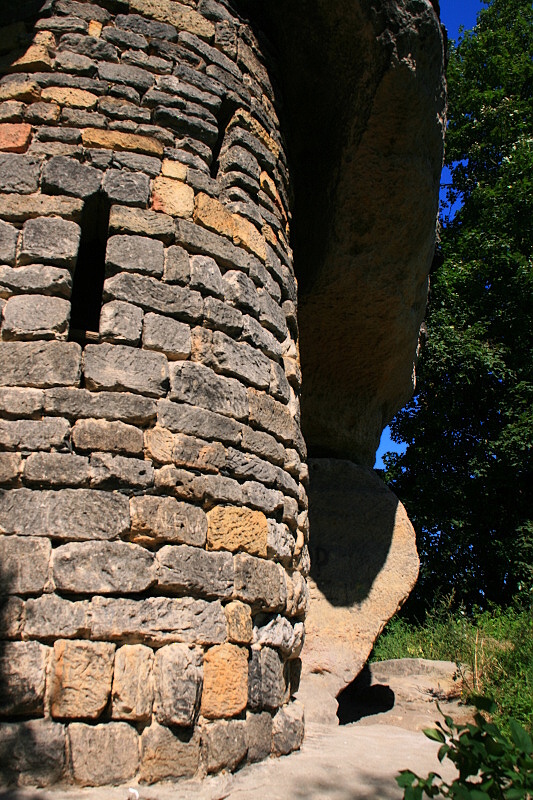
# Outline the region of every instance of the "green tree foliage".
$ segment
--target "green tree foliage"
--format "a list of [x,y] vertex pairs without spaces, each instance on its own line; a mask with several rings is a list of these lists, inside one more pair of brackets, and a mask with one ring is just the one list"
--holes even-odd
[[[448,84],[449,102],[446,159],[452,178],[442,216],[441,252],[443,263],[432,276],[427,320],[428,340],[417,370],[417,390],[412,402],[398,414],[391,426],[393,439],[408,445],[405,455],[386,454],[386,479],[405,504],[416,529],[422,564],[417,599],[428,607],[436,594],[451,596],[468,607],[494,602],[508,605],[516,594],[531,589],[533,569],[533,12],[531,0],[485,0],[475,27],[449,48]],[[449,210],[455,201],[462,204],[454,217]]]

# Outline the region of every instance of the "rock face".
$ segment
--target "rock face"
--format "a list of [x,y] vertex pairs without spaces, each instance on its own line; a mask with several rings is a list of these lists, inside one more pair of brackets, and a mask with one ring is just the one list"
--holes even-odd
[[[309,678],[327,683],[329,703],[360,667],[376,633],[408,592],[417,568],[411,530],[396,501],[369,472],[381,428],[409,393],[432,252],[443,124],[442,38],[437,13],[427,0],[386,0],[373,9],[356,0],[255,3],[250,0],[25,0],[3,11],[0,30],[0,582],[0,781],[20,784],[153,782],[228,769],[300,747],[304,729],[303,706],[295,700],[301,674],[304,621],[312,591],[302,694]],[[313,462],[310,502],[307,451],[351,461]]]
[[359,673],[366,661],[378,634],[407,597],[417,578],[419,565],[414,530],[401,503],[372,471],[347,461],[328,459],[311,459],[309,492],[311,572],[309,578],[310,604],[306,622],[306,639],[303,657],[303,673],[300,693],[309,719],[337,724],[337,696]]

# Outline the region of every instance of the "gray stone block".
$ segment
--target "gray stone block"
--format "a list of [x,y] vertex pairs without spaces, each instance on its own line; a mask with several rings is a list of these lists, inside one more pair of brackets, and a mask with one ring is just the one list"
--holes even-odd
[[200,739],[197,733],[192,735],[188,732],[182,732],[170,729],[153,722],[151,726],[143,731],[141,738],[141,762],[139,780],[143,783],[149,784],[181,777],[192,777],[197,772],[200,761]]
[[196,116],[186,115],[180,110],[166,107],[158,105],[154,112],[154,123],[163,127],[169,128],[182,136],[189,136],[202,142],[209,146],[213,146],[217,140],[218,134],[217,126],[206,120]]
[[203,408],[161,400],[158,404],[158,421],[160,425],[176,433],[184,433],[189,435],[230,444],[239,444],[241,437],[241,425],[237,421]]
[[235,342],[232,338],[219,331],[214,331],[212,338],[212,342],[206,353],[202,353],[202,360],[218,372],[236,377],[257,388],[268,388],[270,383],[270,361],[265,355],[246,343]]
[[243,328],[243,316],[240,311],[224,302],[213,297],[206,297],[204,300],[204,317],[205,321],[210,327],[221,330],[231,336],[236,337],[240,334]]
[[74,16],[52,16],[48,18],[37,20],[35,26],[37,30],[43,30],[51,31],[58,34],[65,31],[75,31],[86,32],[88,28],[87,22]]
[[51,554],[51,545],[48,540],[40,538],[30,538],[14,536],[0,536],[0,560],[1,594],[38,594],[43,591],[49,575],[49,566]]
[[284,311],[275,301],[265,289],[260,288],[258,291],[260,306],[259,318],[261,323],[268,329],[281,341],[285,339],[288,333],[286,319]]
[[266,394],[249,388],[248,395],[250,407],[250,423],[270,433],[286,444],[294,446],[300,454],[300,448],[295,445],[300,445],[298,427],[287,406],[280,403]]
[[7,302],[3,312],[2,335],[4,339],[28,340],[39,339],[63,338],[67,333],[70,315],[70,302],[62,298],[45,296],[37,295],[18,295],[10,298]]
[[110,233],[121,234],[137,234],[152,237],[168,244],[174,240],[174,219],[169,215],[152,211],[126,207],[117,205],[111,207],[109,227]]
[[171,400],[197,405],[217,413],[244,420],[248,414],[248,402],[245,388],[236,379],[219,376],[211,369],[201,364],[187,361],[170,365],[170,391],[169,396]]
[[20,256],[20,263],[24,265],[34,262],[42,262],[69,268],[74,267],[77,256],[81,232],[80,227],[74,222],[52,217],[39,217],[29,220],[24,224],[22,236],[22,244]]
[[233,448],[228,448],[227,453],[227,467],[234,477],[242,479],[253,479],[261,482],[269,486],[274,484],[276,476],[276,468],[268,462],[254,455],[241,452]]
[[89,345],[85,348],[84,357],[84,372],[87,388],[97,390],[129,391],[146,395],[150,397],[160,397],[165,395],[168,383],[168,366],[166,358],[160,354],[117,345],[103,344],[101,345]]
[[78,0],[59,0],[55,5],[55,9],[61,14],[77,17],[88,21],[95,20],[104,23],[108,22],[111,16],[107,10],[98,5],[82,2],[78,2]]
[[[44,405],[47,414],[58,414],[77,419],[88,417],[97,418],[118,419],[131,424],[146,425],[154,421],[156,414],[156,405],[153,400],[134,394],[102,391],[94,392],[83,389],[55,388],[44,392]],[[25,391],[23,390],[9,390],[13,391]],[[36,390],[25,390],[31,392]]]
[[102,188],[111,202],[121,203],[130,206],[137,206],[143,208],[147,206],[150,190],[150,177],[142,173],[137,173],[126,170],[109,169],[106,173],[103,182]]
[[64,33],[61,37],[58,48],[59,51],[69,50],[99,61],[101,60],[118,61],[118,56],[117,49],[110,43],[102,39],[73,32],[71,33]]
[[61,592],[83,594],[108,594],[121,593],[125,594],[141,592],[149,588],[155,581],[154,556],[142,547],[124,542],[73,542],[54,548],[52,563],[52,573],[56,588]]
[[215,260],[207,256],[193,255],[190,259],[190,284],[191,288],[197,289],[203,293],[210,294],[220,298],[224,298],[224,288],[221,275],[220,270]]
[[202,733],[202,745],[205,764],[209,773],[218,772],[223,769],[235,770],[245,758],[247,753],[246,726],[244,720],[223,720],[211,723],[205,726]]
[[225,172],[236,171],[243,171],[249,175],[257,181],[259,181],[261,172],[261,168],[255,156],[248,150],[237,145],[234,145],[227,148],[221,153],[220,164],[221,169]]
[[7,266],[0,266],[0,285],[15,293],[29,294],[56,295],[64,297],[70,297],[72,282],[70,271],[61,268],[45,265],[31,265],[14,269]]
[[166,284],[153,278],[131,273],[121,273],[105,280],[104,286],[104,298],[122,300],[136,304],[147,310],[174,317],[187,322],[196,322],[201,318],[203,306],[202,298],[200,294],[185,287]]
[[19,477],[22,470],[22,461],[19,453],[5,452],[0,453],[0,484],[5,485],[9,485],[18,482]]
[[250,604],[254,609],[273,612],[284,610],[287,594],[283,568],[278,564],[248,555],[243,552],[234,556],[235,582],[235,597]]
[[299,701],[294,701],[279,709],[273,719],[272,732],[272,753],[277,756],[281,755],[285,755],[295,750],[299,749],[303,741],[304,733],[304,711],[303,706]]
[[94,726],[81,723],[72,723],[68,730],[74,781],[83,786],[100,786],[110,784],[121,784],[130,779],[136,774],[139,764],[139,741],[137,731],[126,722],[109,722]]
[[226,622],[223,608],[219,601],[211,602],[189,598],[175,598],[155,597],[142,600],[136,600],[96,597],[90,602],[88,617],[91,638],[112,641],[130,641],[152,645],[157,647],[174,642],[191,643],[201,645],[221,644],[226,638]]
[[132,86],[140,92],[144,93],[154,84],[155,80],[154,76],[149,72],[143,69],[127,65],[119,64],[103,63],[99,65],[99,75],[102,80],[111,82],[113,84]]
[[0,715],[32,716],[43,715],[44,709],[45,675],[51,649],[37,642],[4,642],[0,656],[0,673],[2,677],[2,692],[0,698]]
[[66,419],[50,417],[38,420],[0,420],[0,444],[4,449],[13,450],[48,450],[52,448],[66,449],[70,432],[70,425]]
[[97,61],[86,56],[68,51],[61,51],[56,54],[55,67],[62,72],[72,73],[83,76],[94,76],[97,69]]
[[115,23],[116,27],[126,30],[130,30],[136,33],[151,37],[173,40],[177,39],[178,33],[174,26],[161,22],[147,19],[139,15],[131,13],[127,15],[119,14],[115,19]]
[[164,263],[164,247],[163,242],[146,237],[134,235],[130,236],[119,235],[110,237],[107,242],[106,261],[106,270],[108,274],[122,270],[142,273],[158,277],[162,276]]
[[161,316],[153,313],[147,313],[144,318],[143,329],[143,345],[144,349],[160,351],[170,360],[178,360],[187,359],[191,353],[191,332],[188,325],[168,317]]
[[0,153],[0,191],[5,192],[21,194],[29,194],[37,191],[39,177],[41,166],[41,162],[36,158],[31,156],[12,153]]
[[[16,256],[16,249],[19,232],[14,226],[4,221],[0,221],[0,262],[11,266],[15,264]],[[0,283],[4,283],[3,282],[0,276]]]
[[65,729],[63,725],[45,719],[36,719],[20,722],[0,723],[0,772],[3,782],[42,787],[52,786],[60,782],[65,777],[66,767],[66,748]]
[[270,519],[268,521],[268,535],[267,554],[269,559],[278,561],[288,567],[291,563],[295,547],[295,540],[294,536],[289,529],[286,524],[276,522]]
[[100,313],[99,330],[101,340],[107,341],[115,343],[136,345],[140,342],[143,319],[143,311],[135,305],[121,301],[112,301],[103,305]]
[[24,463],[24,482],[31,485],[47,487],[80,487],[87,486],[89,482],[89,460],[84,457],[70,453],[59,453],[38,452],[30,454]]
[[71,602],[52,594],[46,594],[38,598],[29,600],[25,603],[23,627],[24,635],[30,638],[37,638],[52,642],[59,638],[81,638],[87,635],[89,601]]
[[54,540],[80,541],[89,540],[110,540],[119,538],[129,530],[130,524],[128,499],[122,495],[101,491],[82,489],[64,489],[57,491],[35,491],[23,488],[0,492],[0,530],[5,533],[27,536],[46,536]]
[[250,311],[258,315],[260,310],[260,302],[256,287],[251,279],[245,274],[239,270],[231,269],[225,273],[223,277],[224,291],[225,298],[229,301],[234,303],[247,311]]
[[234,505],[241,505],[245,503],[245,497],[240,483],[234,479],[218,475],[210,475],[208,476],[200,476],[195,479],[193,484],[195,492],[211,507],[220,503],[226,503]]
[[291,396],[291,392],[289,384],[283,368],[278,363],[272,362],[271,365],[271,375],[269,393],[278,400],[286,404],[289,402]]
[[173,498],[144,495],[130,498],[130,506],[132,522],[131,527],[131,540],[143,544],[159,544],[163,543],[186,544],[201,547],[205,545],[207,530],[207,519],[205,513],[200,508],[180,502]]
[[230,553],[221,553],[207,552],[196,547],[168,545],[157,552],[158,574],[157,582],[160,589],[169,592],[214,597],[227,598],[231,596],[233,589],[233,560]]
[[202,688],[202,652],[185,644],[174,643],[161,648],[155,654],[153,671],[154,685],[154,716],[158,723],[168,726],[193,727],[198,714]]
[[47,161],[43,172],[42,185],[43,191],[52,194],[61,194],[72,195],[76,197],[85,198],[96,193],[100,188],[103,173],[93,167],[81,164],[76,159],[58,156]]
[[44,392],[38,389],[14,388],[7,387],[0,389],[0,414],[4,417],[12,417],[19,419],[30,417],[41,417],[44,406]]
[[165,282],[171,283],[188,284],[190,276],[189,255],[185,249],[175,245],[173,245],[165,250],[165,255],[164,278]]
[[108,117],[110,117],[115,120],[123,120],[127,123],[138,122],[138,123],[149,122],[151,118],[149,110],[141,108],[135,104],[122,98],[107,97],[109,98],[101,98],[98,103],[99,110]]
[[147,49],[148,45],[148,41],[144,35],[114,27],[108,26],[102,32],[102,36],[105,40],[117,45],[121,48]]
[[91,454],[90,467],[90,482],[92,487],[101,488],[146,489],[154,485],[154,468],[149,461],[142,459],[126,458],[122,456],[105,453]]
[[72,429],[72,441],[75,448],[82,452],[102,451],[130,455],[143,455],[143,432],[136,427],[119,421],[114,421],[91,419],[77,420]]
[[257,431],[247,426],[243,425],[242,430],[242,441],[241,445],[243,449],[249,451],[262,458],[267,460],[276,465],[280,466],[284,464],[285,448],[271,435],[261,431]]
[[284,500],[283,494],[278,490],[267,488],[261,483],[254,481],[246,481],[242,486],[244,502],[253,508],[263,511],[266,515],[271,515],[283,508]]
[[242,339],[263,351],[269,357],[276,360],[281,357],[283,348],[280,342],[276,339],[272,333],[265,328],[254,318],[248,315],[243,315],[243,322]]
[[225,237],[210,231],[192,222],[182,219],[175,219],[175,235],[176,243],[183,246],[191,253],[205,254],[214,258],[220,266],[230,269],[238,268],[246,272],[249,272],[250,259],[253,257],[241,248],[235,246]]
[[291,660],[298,657],[303,646],[304,630],[303,622],[291,622],[286,618],[278,614],[265,625],[254,627],[253,636],[254,644],[259,644],[264,648],[275,648],[279,651],[284,660]]
[[115,655],[114,672],[112,690],[112,718],[117,719],[138,721],[147,723],[151,720],[153,704],[153,677],[152,673],[154,656],[152,649],[142,645],[125,645],[117,650]]
[[266,759],[271,754],[272,740],[272,717],[268,712],[254,713],[248,712],[246,716],[246,727],[247,761],[251,763],[257,762]]
[[159,175],[161,168],[161,160],[156,157],[125,151],[118,151],[113,153],[113,163],[131,170],[138,172],[143,172],[153,177]]

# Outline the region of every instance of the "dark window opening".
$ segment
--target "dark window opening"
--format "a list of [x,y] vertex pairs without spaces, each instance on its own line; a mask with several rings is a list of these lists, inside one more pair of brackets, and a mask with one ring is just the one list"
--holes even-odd
[[94,338],[98,332],[105,274],[105,260],[109,221],[110,203],[105,195],[98,193],[88,198],[85,202],[81,219],[81,237],[77,261],[73,276],[73,283],[71,301],[70,339],[84,344],[89,339]]
[[228,125],[236,111],[240,107],[237,102],[229,98],[225,98],[222,103],[217,113],[218,129],[218,137],[213,147],[212,156],[212,161],[210,171],[212,178],[217,178],[219,167],[219,158]]

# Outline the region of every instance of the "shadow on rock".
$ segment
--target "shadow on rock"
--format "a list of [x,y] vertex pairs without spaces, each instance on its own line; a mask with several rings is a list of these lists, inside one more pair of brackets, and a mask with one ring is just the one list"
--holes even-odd
[[393,691],[388,685],[380,684],[372,684],[372,675],[367,663],[360,674],[337,696],[338,706],[337,715],[340,726],[356,722],[363,718],[388,711],[394,707],[395,695]]

